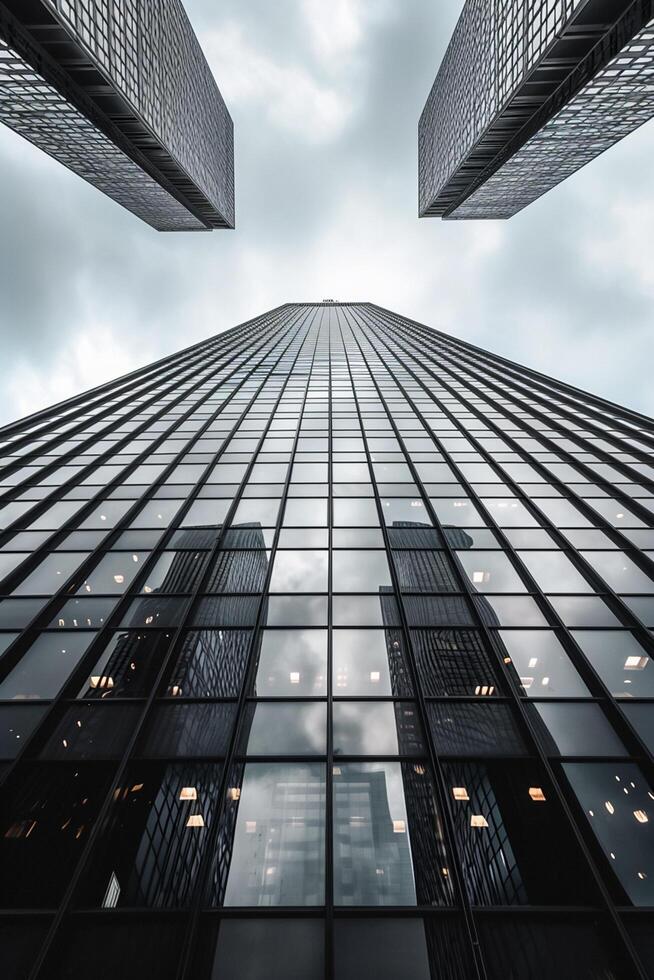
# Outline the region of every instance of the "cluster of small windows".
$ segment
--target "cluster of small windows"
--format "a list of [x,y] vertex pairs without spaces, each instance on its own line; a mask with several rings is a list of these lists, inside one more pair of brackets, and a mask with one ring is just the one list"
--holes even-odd
[[638,11],[626,0],[613,4],[610,13],[605,5],[572,0],[467,0],[422,114],[419,133],[419,213],[458,219],[510,217],[642,124],[654,114],[651,87],[653,27],[645,8]]
[[0,927],[12,977],[77,977],[92,949],[105,949],[97,976],[224,977],[303,978],[529,976],[537,980],[638,976],[633,949],[651,967],[649,908],[654,904],[653,782],[654,614],[654,424],[372,306],[320,304],[287,306],[115,383],[3,430],[0,511],[0,769],[2,788]]

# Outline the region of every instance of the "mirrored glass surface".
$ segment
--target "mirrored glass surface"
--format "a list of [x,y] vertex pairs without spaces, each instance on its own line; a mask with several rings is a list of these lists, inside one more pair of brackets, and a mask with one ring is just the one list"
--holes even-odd
[[476,551],[469,553],[465,551],[457,551],[457,558],[461,563],[465,572],[476,591],[484,593],[518,593],[528,591],[520,576],[504,553],[493,551]]
[[266,756],[275,755],[296,756],[325,754],[326,748],[326,704],[319,702],[259,702],[255,704],[249,704],[240,742],[240,751],[249,755],[259,755]]
[[226,907],[241,906],[315,906],[324,904],[325,876],[325,767],[323,763],[246,763],[241,782],[228,795],[232,812],[228,814],[231,840],[226,884],[220,868],[215,878],[213,904],[221,900]]
[[430,779],[424,765],[415,766],[396,762],[372,762],[368,763],[342,763],[334,767],[334,902],[342,906],[412,906],[418,904],[442,905],[452,901],[447,858]]
[[621,893],[615,897],[619,903],[640,906],[654,905],[654,843],[652,813],[653,791],[637,764],[617,761],[608,763],[563,763],[563,770],[594,834],[606,856],[608,873],[616,877]]
[[335,629],[332,636],[333,688],[334,695],[365,697],[400,696],[411,696],[412,689],[402,633],[398,630],[362,629]]
[[332,587],[335,592],[378,592],[383,588],[388,588],[392,585],[385,551],[377,550],[364,551],[345,550],[332,552]]
[[519,687],[520,693],[531,698],[574,697],[590,697],[590,692],[572,663],[563,646],[552,631],[544,630],[498,630],[496,634],[498,641],[498,651],[514,676]]
[[262,632],[253,694],[263,697],[294,697],[327,695],[327,631],[318,629],[269,630]]
[[278,551],[275,556],[269,589],[271,593],[318,592],[327,592],[328,585],[329,552],[316,550],[300,550],[296,551]]
[[424,748],[419,718],[416,706],[410,702],[338,701],[333,703],[333,755],[391,755],[420,754]]
[[22,656],[16,665],[0,684],[0,700],[25,700],[54,698],[58,693],[88,648],[94,637],[94,633],[41,633]]

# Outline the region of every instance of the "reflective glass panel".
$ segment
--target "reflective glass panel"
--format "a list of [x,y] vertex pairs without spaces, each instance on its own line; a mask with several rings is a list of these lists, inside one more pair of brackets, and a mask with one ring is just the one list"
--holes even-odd
[[[265,763],[247,763],[238,792],[231,794],[232,805],[237,811],[231,846],[231,857],[223,900],[226,906],[315,906],[324,904],[325,764]],[[221,896],[222,880],[218,874],[214,901]]]

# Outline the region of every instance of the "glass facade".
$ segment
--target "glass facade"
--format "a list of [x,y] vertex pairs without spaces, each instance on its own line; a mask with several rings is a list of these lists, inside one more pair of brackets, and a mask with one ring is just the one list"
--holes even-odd
[[232,121],[180,0],[158,0],[146,3],[131,0],[0,0],[0,120],[156,229],[168,231],[234,227],[234,146]]
[[654,101],[651,79],[654,63],[654,5],[647,0],[467,0],[421,116],[419,127],[419,216],[439,216],[451,219],[509,218],[654,116]]
[[654,900],[654,638],[654,422],[370,304],[323,303],[285,305],[197,346],[1,430],[0,519],[0,939],[6,980],[97,978],[340,980],[370,976],[399,980],[640,980],[654,976],[651,935]]

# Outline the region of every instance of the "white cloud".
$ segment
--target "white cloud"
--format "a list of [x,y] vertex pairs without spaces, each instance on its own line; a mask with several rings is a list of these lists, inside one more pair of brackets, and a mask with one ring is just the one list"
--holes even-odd
[[312,73],[307,65],[282,63],[275,53],[258,50],[248,41],[245,31],[238,24],[231,22],[209,33],[204,40],[205,52],[220,80],[221,90],[228,104],[234,108],[240,106],[255,107],[277,128],[293,133],[295,139],[317,144],[329,142],[340,135],[352,114],[352,100],[347,94],[321,81]]
[[[22,359],[15,365],[5,389],[4,401],[11,406],[11,416],[18,418],[32,413],[75,395],[80,391],[88,389],[114,379],[136,368],[135,351],[132,345],[122,347],[118,345],[115,332],[111,326],[90,326],[73,339],[53,357],[46,372]],[[156,351],[141,348],[138,353],[144,365],[158,356]]]

